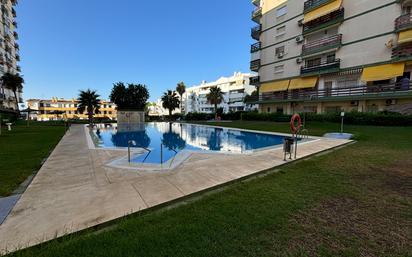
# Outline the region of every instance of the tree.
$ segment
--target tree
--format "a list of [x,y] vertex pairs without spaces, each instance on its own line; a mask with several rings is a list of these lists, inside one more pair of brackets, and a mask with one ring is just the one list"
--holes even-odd
[[210,104],[214,105],[215,114],[215,118],[216,120],[218,116],[217,113],[217,107],[223,100],[223,93],[219,87],[215,86],[209,89],[209,93],[206,96],[207,100]]
[[145,85],[141,84],[127,84],[127,88],[123,82],[115,83],[110,96],[110,100],[116,104],[119,110],[135,110],[144,111],[146,106],[147,101],[150,96],[148,91]]
[[93,91],[89,89],[85,91],[82,91],[81,89],[78,100],[79,102],[77,109],[79,113],[83,113],[86,111],[88,116],[89,124],[93,124],[93,116],[99,112],[100,106],[100,98],[99,100],[100,95],[98,95],[96,91]]
[[5,73],[1,78],[1,83],[3,87],[12,91],[14,95],[16,107],[16,109],[19,113],[19,105],[18,107],[19,100],[17,96],[17,92],[21,92],[24,83],[24,79],[18,74]]
[[186,91],[186,87],[184,83],[185,82],[181,82],[177,84],[176,89],[177,92],[180,96],[180,107],[181,113],[183,113],[182,106],[183,99],[183,95]]
[[257,101],[259,96],[258,93],[258,92],[259,91],[255,90],[250,94],[252,95],[246,95],[244,98],[244,103],[246,103],[246,104],[253,101]]
[[169,90],[168,91],[164,93],[161,99],[163,108],[168,109],[169,113],[169,117],[171,120],[173,110],[174,110],[179,107],[180,101],[175,91]]

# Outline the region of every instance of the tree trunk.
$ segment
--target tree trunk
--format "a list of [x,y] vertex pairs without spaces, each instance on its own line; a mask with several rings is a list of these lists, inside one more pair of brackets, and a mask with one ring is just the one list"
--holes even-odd
[[17,97],[17,93],[14,89],[13,91],[16,103],[16,109],[20,117],[20,114],[18,102],[19,102]]
[[172,111],[173,110],[169,109],[169,119],[171,122],[172,118]]
[[89,106],[88,109],[88,114],[89,124],[90,126],[93,125],[93,110],[91,109],[94,109]]
[[214,104],[215,110],[215,120],[219,119],[218,118],[217,109],[217,103]]

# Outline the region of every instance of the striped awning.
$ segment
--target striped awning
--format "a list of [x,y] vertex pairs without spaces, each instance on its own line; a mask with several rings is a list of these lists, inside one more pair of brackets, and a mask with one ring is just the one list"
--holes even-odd
[[305,14],[304,15],[304,21],[302,22],[306,23],[316,19],[333,12],[339,10],[342,4],[342,0],[336,0],[334,1],[329,3],[325,5],[320,6],[320,7],[313,10]]
[[399,34],[398,43],[400,44],[410,42],[412,42],[412,30],[408,30],[404,31],[401,31]]
[[281,91],[285,91],[287,90],[289,86],[290,80],[281,80],[283,81],[278,81],[274,82],[264,83],[260,86],[259,91],[260,93],[277,92]]
[[361,78],[361,80],[366,82],[373,81],[385,80],[395,78],[401,76],[403,76],[405,65],[404,63],[395,63],[391,64],[388,64],[375,66],[364,68]]
[[299,78],[291,80],[289,87],[289,90],[301,89],[310,88],[314,88],[316,85],[318,78],[319,77],[301,77],[303,78]]

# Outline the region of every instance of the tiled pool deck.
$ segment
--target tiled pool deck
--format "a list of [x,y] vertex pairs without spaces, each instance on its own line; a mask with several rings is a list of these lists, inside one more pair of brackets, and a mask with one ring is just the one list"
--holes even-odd
[[[62,139],[4,222],[0,227],[0,254],[38,244],[60,236],[87,228],[148,208],[176,199],[284,164],[282,148],[260,151],[247,155],[204,154],[194,153],[180,165],[172,170],[161,172],[148,172],[115,168],[105,165],[116,159],[124,156],[125,152],[97,149],[89,149],[83,126],[75,125]],[[349,143],[351,141],[320,138],[299,146],[298,159],[305,157]]]

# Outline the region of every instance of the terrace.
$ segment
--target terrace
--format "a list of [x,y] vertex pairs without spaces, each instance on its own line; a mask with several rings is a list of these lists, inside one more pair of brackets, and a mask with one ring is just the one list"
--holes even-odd
[[302,47],[302,55],[305,56],[312,54],[321,52],[327,50],[333,49],[336,48],[336,49],[340,47],[342,43],[342,34],[339,34],[325,38],[305,43]]
[[340,59],[330,59],[332,60],[321,61],[308,64],[304,65],[306,66],[301,67],[301,74],[304,75],[323,74],[338,71],[340,67]]
[[407,29],[412,28],[412,13],[410,13],[402,15],[395,20],[395,30],[397,31],[401,31]]
[[343,21],[344,17],[344,10],[342,7],[342,9],[335,11],[321,17],[309,22],[304,24],[303,29],[303,34],[307,34],[312,33],[317,31],[331,26],[339,23]]
[[256,26],[251,29],[251,37],[256,40],[259,40],[260,39],[260,35],[262,30],[262,25],[260,24]]
[[307,102],[330,101],[352,100],[373,99],[388,99],[395,97],[399,98],[412,96],[412,86],[410,85],[408,89],[399,84],[389,84],[385,85],[364,85],[326,89],[311,89],[286,91],[262,94],[255,98],[248,100],[252,103],[275,102]]
[[330,2],[334,1],[332,0],[306,0],[308,1],[304,2],[304,13],[306,13],[324,5],[329,3]]

